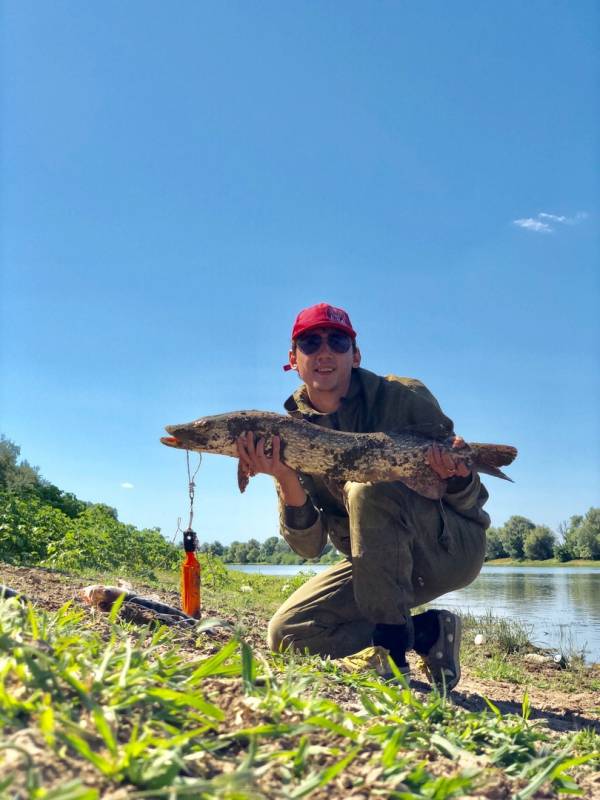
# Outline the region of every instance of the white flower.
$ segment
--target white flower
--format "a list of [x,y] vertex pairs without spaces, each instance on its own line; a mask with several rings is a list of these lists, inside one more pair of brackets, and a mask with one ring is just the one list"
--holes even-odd
[[241,592],[248,593],[253,592],[253,587],[249,585],[241,585],[239,591]]

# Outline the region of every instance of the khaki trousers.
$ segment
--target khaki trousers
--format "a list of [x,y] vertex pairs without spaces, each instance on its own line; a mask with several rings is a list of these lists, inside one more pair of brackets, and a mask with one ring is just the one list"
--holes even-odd
[[268,634],[269,646],[276,651],[289,648],[337,658],[357,652],[370,644],[376,623],[402,624],[410,614],[411,609],[471,583],[480,571],[485,556],[485,531],[482,525],[457,513],[446,503],[429,500],[413,492],[400,482],[370,484],[347,482],[344,488],[344,497],[349,519],[351,556],[309,580],[288,598],[269,623]]

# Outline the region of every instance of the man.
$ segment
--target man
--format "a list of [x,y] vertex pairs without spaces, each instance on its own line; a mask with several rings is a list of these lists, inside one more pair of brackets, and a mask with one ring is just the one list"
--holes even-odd
[[[459,654],[461,627],[458,615],[434,609],[412,617],[409,610],[474,581],[484,561],[485,531],[491,522],[483,506],[489,496],[478,475],[434,443],[427,454],[430,465],[447,484],[447,492],[439,502],[422,497],[399,482],[366,483],[336,482],[294,471],[279,459],[280,441],[275,437],[272,454],[266,456],[263,443],[248,433],[237,440],[241,466],[248,474],[266,473],[275,477],[280,504],[281,533],[294,551],[307,558],[319,557],[328,539],[347,558],[308,581],[285,602],[269,623],[269,644],[275,650],[289,647],[336,658],[351,655],[369,646],[384,647],[400,670],[408,676],[407,650],[415,649],[423,658],[430,680],[441,689],[452,689],[460,679]],[[382,377],[360,368],[361,356],[350,319],[344,310],[322,303],[300,311],[294,325],[287,369],[295,370],[304,383],[284,404],[289,415],[324,427],[353,432],[410,431],[441,439],[453,435],[453,423],[442,412],[433,395],[417,380],[392,376]],[[458,447],[463,441],[455,436],[454,443]]]

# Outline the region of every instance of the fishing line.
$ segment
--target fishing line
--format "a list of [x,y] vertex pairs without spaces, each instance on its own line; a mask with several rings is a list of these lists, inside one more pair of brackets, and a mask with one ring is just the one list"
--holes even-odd
[[195,482],[195,478],[202,462],[202,454],[198,452],[198,464],[193,474],[191,474],[189,453],[189,450],[186,450],[186,458],[188,481],[188,490],[190,502],[189,521],[187,530],[191,530],[192,526],[194,510]]
[[187,529],[183,533],[183,545],[185,553],[185,558],[181,565],[181,601],[183,610],[190,616],[199,619],[201,615],[201,567],[196,556],[198,544],[197,536],[192,527],[194,512],[195,480],[203,458],[199,452],[198,464],[193,474],[190,465],[189,451],[186,449],[186,458],[188,481],[188,490],[190,502],[189,521]]

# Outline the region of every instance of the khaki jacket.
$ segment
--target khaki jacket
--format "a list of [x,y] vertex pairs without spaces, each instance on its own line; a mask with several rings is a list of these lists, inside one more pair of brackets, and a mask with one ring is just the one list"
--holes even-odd
[[[391,376],[382,377],[362,368],[353,369],[348,395],[341,401],[339,409],[332,414],[320,413],[311,404],[304,384],[283,405],[290,416],[326,427],[348,432],[396,432],[408,430],[441,439],[453,434],[453,423],[442,411],[436,399],[420,381],[410,378]],[[322,477],[299,473],[300,480],[318,513],[318,519],[306,529],[289,528],[285,520],[285,504],[279,494],[279,513],[281,534],[295,552],[306,558],[317,558],[324,549],[328,536],[335,549],[350,557],[349,521],[343,498],[343,485],[339,482],[327,481]],[[467,487],[455,492],[448,491],[440,501],[442,514],[444,504],[448,504],[458,513],[480,524],[484,530],[490,526],[490,518],[482,508],[489,496],[476,472]]]

